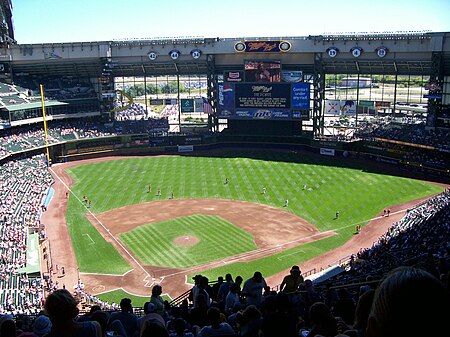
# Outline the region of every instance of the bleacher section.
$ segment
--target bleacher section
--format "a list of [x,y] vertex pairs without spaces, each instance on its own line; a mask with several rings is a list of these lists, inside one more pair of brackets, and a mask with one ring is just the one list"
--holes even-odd
[[27,264],[27,242],[31,232],[37,232],[43,239],[45,235],[45,230],[40,222],[40,218],[42,210],[42,203],[47,193],[49,186],[53,183],[53,179],[47,170],[43,155],[8,162],[0,166],[1,186],[0,211],[0,233],[1,237],[0,246],[1,257],[0,276],[0,308],[3,312],[18,313],[32,313],[39,310],[44,293],[43,282],[39,276],[31,278],[25,271]]

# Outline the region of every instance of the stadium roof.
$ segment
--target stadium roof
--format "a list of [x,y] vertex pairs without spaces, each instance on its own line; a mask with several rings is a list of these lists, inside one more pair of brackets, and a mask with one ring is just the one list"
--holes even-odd
[[[39,102],[34,102],[32,103],[27,103],[15,105],[6,106],[3,108],[5,108],[9,111],[15,111],[29,109],[37,108],[41,108],[43,103]],[[46,107],[53,106],[59,106],[68,104],[68,103],[56,101],[46,101],[45,104]]]

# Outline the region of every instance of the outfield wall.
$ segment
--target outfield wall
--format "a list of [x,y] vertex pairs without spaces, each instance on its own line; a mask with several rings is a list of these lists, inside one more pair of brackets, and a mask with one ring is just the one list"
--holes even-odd
[[[262,150],[307,152],[319,155],[333,156],[341,160],[364,160],[369,167],[379,168],[383,171],[403,171],[402,175],[420,179],[433,177],[437,181],[446,183],[450,182],[450,170],[445,171],[432,167],[426,167],[418,163],[402,161],[403,151],[388,151],[383,148],[374,146],[371,142],[361,140],[350,142],[344,142],[324,140],[317,140],[307,137],[241,135],[217,134],[209,133],[207,134],[184,134],[150,135],[146,134],[114,136],[90,139],[68,141],[50,145],[49,152],[52,163],[57,163],[110,156],[123,156],[182,155],[204,155],[209,152],[236,150],[241,151]],[[9,155],[0,161],[5,161],[44,152],[45,146]]]

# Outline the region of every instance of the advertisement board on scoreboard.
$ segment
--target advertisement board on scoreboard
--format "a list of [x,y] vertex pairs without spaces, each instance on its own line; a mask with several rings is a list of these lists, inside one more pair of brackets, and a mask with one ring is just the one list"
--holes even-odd
[[236,109],[242,108],[245,109],[251,108],[256,109],[278,108],[285,109],[291,109],[291,95],[290,84],[286,83],[272,83],[268,84],[244,83],[235,83],[235,105]]
[[218,83],[218,103],[217,110],[219,118],[234,119],[251,119],[274,120],[305,120],[309,119],[310,109],[310,83]]
[[242,71],[226,71],[223,76],[225,82],[243,82],[244,80],[244,72]]
[[292,109],[301,110],[305,110],[310,108],[310,84],[308,83],[294,83],[291,88],[292,90]]
[[239,119],[260,119],[283,120],[287,120],[291,119],[290,109],[236,109],[235,113],[234,118]]

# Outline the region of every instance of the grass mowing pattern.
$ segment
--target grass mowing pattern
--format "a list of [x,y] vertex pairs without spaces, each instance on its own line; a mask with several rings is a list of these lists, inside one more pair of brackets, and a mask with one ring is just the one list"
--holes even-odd
[[82,204],[72,195],[69,198],[66,214],[66,220],[71,238],[72,243],[80,271],[90,273],[119,274],[123,274],[131,269],[130,266],[113,246],[105,240],[85,216],[89,209]]
[[[176,198],[216,198],[251,201],[282,208],[300,216],[312,223],[321,231],[330,230],[338,231],[339,235],[312,243],[301,247],[308,250],[307,254],[291,255],[292,259],[286,258],[279,261],[277,255],[259,262],[253,261],[251,269],[259,265],[267,270],[266,276],[285,269],[294,261],[300,262],[303,255],[313,257],[340,245],[352,236],[356,224],[364,225],[379,212],[392,205],[441,192],[444,188],[424,182],[372,172],[360,167],[344,167],[334,158],[309,156],[285,153],[228,153],[219,157],[197,157],[171,156],[147,158],[136,158],[82,165],[67,170],[77,182],[73,187],[74,192],[81,200],[84,194],[92,201],[92,212],[97,213],[127,205],[170,198],[172,191]],[[116,257],[98,235],[94,240],[96,245],[89,244],[88,238],[83,235],[91,225],[84,216],[85,208],[76,206],[72,195],[69,201],[67,219],[81,272],[122,273],[127,267],[125,262],[118,263]],[[161,188],[162,196],[158,197],[153,193],[146,193],[150,183],[154,191]],[[340,211],[340,219],[334,220],[335,211]],[[289,199],[289,208],[283,208],[285,199]],[[227,270],[234,270],[234,265],[226,265]],[[261,194],[262,187],[266,187],[266,194]],[[236,270],[242,270],[242,266],[236,264]],[[225,178],[229,178],[229,184],[224,184]],[[307,184],[307,189],[303,191],[303,184]],[[221,246],[225,251],[229,247]]]
[[[133,252],[141,261],[145,265],[164,266],[174,268],[186,268],[245,252],[257,249],[252,235],[238,227],[217,216],[205,215],[194,215],[142,226],[119,236],[119,237]],[[174,245],[173,240],[181,236],[195,236],[201,241],[190,247]]]

